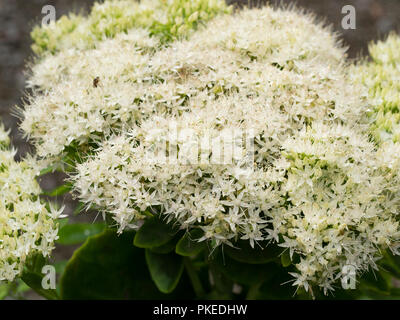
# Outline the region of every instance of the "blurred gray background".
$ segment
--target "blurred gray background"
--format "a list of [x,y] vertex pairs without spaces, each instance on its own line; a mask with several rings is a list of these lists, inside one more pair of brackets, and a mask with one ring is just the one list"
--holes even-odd
[[[24,67],[31,55],[30,31],[35,24],[40,23],[42,16],[41,10],[44,5],[53,5],[56,9],[57,18],[69,12],[87,12],[95,0],[0,0],[0,116],[7,129],[11,130],[12,143],[18,150],[18,158],[31,151],[31,146],[23,138],[17,128],[18,120],[12,111],[16,105],[20,105],[23,97],[25,84]],[[384,38],[387,33],[392,30],[400,31],[400,0],[356,0],[352,1],[332,0],[306,0],[290,1],[286,0],[278,1],[271,0],[272,4],[282,3],[284,4],[295,3],[299,6],[313,12],[322,19],[333,26],[334,30],[341,34],[345,44],[349,47],[349,57],[353,58],[367,54],[367,46],[370,41]],[[341,23],[343,16],[342,7],[349,4],[356,8],[357,25],[355,30],[342,30]],[[52,189],[61,183],[63,178],[61,174],[52,174],[41,179],[41,185],[46,190]],[[71,214],[76,205],[69,195],[56,200],[66,205],[66,213]],[[56,251],[57,258],[64,259],[70,256],[74,248],[61,248]],[[230,4],[240,5],[248,4],[248,0],[226,0]],[[90,221],[95,220],[95,214],[81,216],[75,219]],[[266,1],[255,0],[251,3],[258,5],[265,3]]]

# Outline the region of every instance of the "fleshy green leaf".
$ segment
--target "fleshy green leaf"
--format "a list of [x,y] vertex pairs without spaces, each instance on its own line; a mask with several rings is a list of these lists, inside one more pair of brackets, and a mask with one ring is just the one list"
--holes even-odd
[[56,171],[62,172],[61,168],[58,167],[60,166],[53,164],[49,166],[48,167],[43,169],[40,171],[39,176],[42,176],[47,174],[52,173]]
[[383,272],[381,270],[380,272],[376,271],[370,271],[363,275],[360,281],[359,288],[364,291],[372,293],[377,293],[385,295],[389,295],[390,291],[390,290],[387,279],[385,277]]
[[59,230],[61,229],[68,224],[69,220],[68,218],[62,218],[64,219],[59,219],[58,222],[58,226]]
[[43,193],[44,195],[53,197],[60,196],[67,193],[72,190],[72,184],[68,183],[66,183],[50,191],[44,191]]
[[225,252],[233,259],[239,262],[251,264],[262,264],[270,262],[278,259],[280,253],[283,250],[276,246],[271,244],[267,246],[265,243],[260,243],[262,250],[257,244],[253,249],[247,241],[239,241],[233,245],[235,245],[238,248],[226,247]]
[[271,271],[271,267],[267,264],[247,264],[238,262],[220,252],[213,258],[213,262],[216,268],[227,277],[236,283],[246,285],[253,285],[264,281],[272,277],[274,273]]
[[167,295],[160,292],[151,279],[145,260],[144,250],[131,245],[135,232],[125,232],[120,235],[116,234],[115,230],[106,229],[103,233],[89,238],[74,254],[67,265],[64,273],[61,279],[61,295],[63,299],[140,299],[144,300],[155,299],[174,299],[185,296],[189,299],[193,297],[193,292],[186,278],[181,280],[179,285],[173,293]]
[[400,278],[400,258],[399,256],[395,256],[388,250],[387,250],[383,252],[383,258],[384,259],[380,260],[380,264],[384,270],[386,270],[391,273],[394,277],[399,278]]
[[68,224],[59,229],[59,238],[56,242],[63,245],[70,245],[82,243],[89,237],[102,232],[105,228],[105,223],[96,223],[92,224],[86,223],[76,223],[72,224]]
[[0,300],[2,300],[8,295],[9,291],[9,285],[7,283],[4,283],[0,284]]
[[138,231],[135,236],[134,241],[134,245],[141,248],[148,248],[159,247],[163,245],[172,240],[176,233],[176,231],[168,224],[164,221],[156,217],[151,217],[145,221],[145,222]]
[[24,282],[20,279],[18,279],[16,283],[16,293],[20,294],[30,290],[32,289]]
[[43,274],[34,272],[25,272],[21,277],[24,282],[37,293],[47,299],[51,300],[55,300],[59,299],[56,290],[50,289],[43,289],[42,284]]
[[56,290],[50,289],[44,289],[42,286],[42,280],[45,274],[42,274],[42,270],[43,266],[47,263],[47,259],[42,256],[42,255],[38,254],[33,256],[28,259],[23,271],[21,278],[25,283],[37,293],[47,299],[52,300],[59,299]]
[[[208,296],[207,299],[232,299],[232,290],[234,282],[222,271],[218,267],[215,262],[216,261],[211,260],[210,263],[210,270],[209,268],[211,282],[214,293],[212,293],[212,296]],[[220,298],[217,297],[220,296]]]
[[148,249],[152,251],[152,252],[160,254],[166,254],[170,253],[174,251],[179,238],[175,237],[173,239],[165,244],[158,247],[153,247]]
[[203,231],[199,229],[194,229],[184,235],[178,242],[175,250],[177,254],[184,256],[195,256],[205,249],[206,247],[206,243],[204,242],[199,242],[195,240],[199,239],[203,234]]
[[269,278],[265,281],[260,281],[259,283],[255,283],[250,289],[247,296],[247,300],[292,300],[297,297],[295,297],[296,288],[291,285],[291,283],[286,283],[294,278],[288,274],[287,270],[283,269],[280,265],[274,263],[270,263],[265,265],[262,265],[268,268]]
[[152,278],[154,282],[160,291],[164,293],[169,293],[173,291],[177,285],[181,277],[184,267],[182,258],[174,253],[168,254],[157,254],[147,249],[146,252],[146,261]]
[[52,166],[48,166],[50,167],[45,168],[40,171],[39,176],[41,176],[45,175],[49,173],[52,173],[54,171],[54,167]]
[[55,269],[57,274],[63,274],[64,271],[68,262],[68,260],[63,260],[59,261],[55,263],[54,264]]

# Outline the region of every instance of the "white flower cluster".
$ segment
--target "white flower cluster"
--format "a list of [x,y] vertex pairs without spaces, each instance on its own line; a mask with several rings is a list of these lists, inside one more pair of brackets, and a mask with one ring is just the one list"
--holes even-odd
[[[157,213],[180,224],[182,228],[201,228],[205,234],[200,240],[212,240],[214,245],[234,243],[238,239],[248,239],[253,247],[256,241],[273,240],[300,257],[294,284],[307,288],[315,284],[329,291],[346,264],[354,265],[358,273],[375,266],[381,248],[393,247],[399,239],[397,188],[389,182],[398,161],[388,149],[385,158],[377,156],[376,145],[369,138],[367,93],[363,86],[352,83],[345,61],[345,51],[330,30],[316,23],[313,18],[295,11],[265,7],[261,9],[245,9],[233,15],[220,14],[186,39],[170,42],[168,46],[160,46],[160,39],[153,36],[147,27],[142,25],[99,42],[92,48],[72,46],[46,56],[34,67],[30,83],[33,88],[38,88],[24,112],[23,130],[35,141],[39,157],[53,159],[71,149],[78,153],[77,173],[71,178],[82,201],[100,208],[104,213],[111,214],[122,230],[137,226],[146,211]],[[184,135],[171,135],[171,123],[179,133],[189,129],[195,142],[209,136],[214,137],[225,129],[242,132],[252,132],[252,166],[245,152],[228,164],[213,163],[206,161],[184,163],[151,161],[150,155],[162,144],[180,152],[188,145]],[[210,158],[215,150],[205,144],[191,150],[195,158]],[[230,138],[243,146],[242,138]]]
[[354,82],[363,83],[369,91],[369,99],[373,108],[370,112],[370,116],[373,121],[373,131],[375,139],[379,142],[386,142],[391,140],[394,142],[400,142],[400,37],[394,33],[389,35],[387,39],[370,45],[369,50],[372,61],[362,61],[351,68],[351,73]]
[[[63,17],[54,24],[34,29],[33,36],[35,43],[33,49],[40,47],[41,58],[32,67],[32,73],[27,86],[33,90],[35,98],[25,107],[23,114],[24,120],[20,128],[36,143],[38,156],[59,155],[73,141],[81,145],[89,140],[97,140],[98,135],[107,136],[110,132],[110,127],[124,127],[136,122],[137,118],[142,116],[141,108],[153,108],[147,104],[132,110],[132,105],[141,105],[142,91],[151,84],[152,96],[146,99],[156,101],[164,95],[174,97],[185,89],[175,88],[161,82],[163,70],[158,70],[161,78],[157,79],[153,68],[149,68],[150,59],[166,40],[172,37],[180,38],[217,14],[222,14],[230,10],[223,0],[197,0],[193,1],[179,0],[150,0],[142,1],[130,0],[118,1],[112,0],[94,6],[90,16],[86,19],[80,16]],[[152,60],[162,68],[164,62]],[[95,79],[99,80],[98,85],[94,83]],[[166,59],[160,55],[159,59]]]
[[387,170],[386,174],[387,186],[393,193],[398,191],[400,184],[400,169],[399,165],[400,153],[400,36],[391,32],[385,41],[380,41],[370,44],[369,51],[371,59],[362,61],[352,66],[349,72],[354,83],[363,85],[368,92],[368,99],[370,106],[368,113],[370,120],[371,131],[378,148],[377,157]]
[[48,257],[54,246],[54,242],[58,237],[58,224],[55,220],[60,216],[60,211],[52,209],[49,211],[39,198],[41,191],[39,186],[35,179],[37,168],[33,159],[27,159],[20,162],[14,162],[15,151],[9,149],[9,140],[7,132],[0,125],[0,281],[6,280],[11,281],[21,273],[27,258],[34,254],[41,254]]

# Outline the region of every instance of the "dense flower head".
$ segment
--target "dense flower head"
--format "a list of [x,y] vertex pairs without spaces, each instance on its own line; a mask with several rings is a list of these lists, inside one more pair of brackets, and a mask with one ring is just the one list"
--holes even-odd
[[134,0],[108,0],[103,3],[95,3],[88,17],[74,14],[62,17],[57,21],[48,25],[36,26],[33,30],[31,35],[34,42],[32,48],[35,53],[40,54],[56,53],[61,50],[73,47],[84,49],[95,47],[97,42],[107,38],[112,38],[121,33],[133,28],[147,28],[152,35],[157,36],[163,43],[172,39],[186,36],[200,24],[212,18],[217,14],[232,10],[222,0],[146,0],[142,1]]
[[364,84],[369,91],[369,98],[371,105],[371,109],[370,116],[373,121],[373,130],[374,136],[378,142],[391,140],[394,142],[400,142],[400,37],[392,32],[385,41],[379,41],[370,45],[369,50],[372,61],[363,61],[354,66],[351,71],[354,81]]
[[[371,43],[369,47],[370,59],[365,59],[351,66],[349,72],[353,83],[362,84],[368,92],[368,101],[369,103],[368,114],[370,126],[370,130],[377,147],[377,152],[376,156],[386,169],[384,175],[387,187],[393,199],[397,198],[400,184],[399,157],[400,159],[400,53],[400,37],[392,32],[386,39],[375,43]],[[395,205],[392,212],[396,211],[397,207]]]
[[48,210],[45,205],[39,198],[41,191],[39,186],[35,179],[37,172],[37,167],[33,159],[29,158],[19,162],[14,161],[15,151],[9,148],[9,140],[7,132],[0,125],[0,281],[6,280],[11,281],[22,272],[25,263],[28,257],[35,254],[41,254],[48,257],[54,246],[54,241],[57,239],[58,227],[57,219],[60,213],[58,210],[52,209]]
[[[312,17],[295,11],[265,7],[260,9],[245,9],[232,15],[221,13],[187,38],[170,41],[167,46],[148,24],[131,24],[128,29],[106,38],[99,37],[94,46],[83,46],[61,35],[57,52],[46,55],[33,67],[29,83],[35,93],[25,108],[22,129],[33,139],[39,156],[53,161],[72,149],[78,153],[79,163],[71,179],[82,201],[112,215],[121,232],[127,228],[138,227],[148,213],[160,215],[186,229],[201,228],[205,235],[198,241],[209,240],[215,245],[234,244],[237,239],[247,239],[252,246],[263,239],[275,242],[300,257],[294,283],[307,289],[314,284],[330,291],[345,265],[353,265],[358,273],[374,268],[381,248],[395,248],[399,238],[397,189],[390,180],[400,163],[392,149],[378,149],[369,136],[368,91],[349,76],[344,49],[330,30],[315,22]],[[230,161],[211,161],[219,153],[230,153]],[[222,136],[229,146],[217,144]]]

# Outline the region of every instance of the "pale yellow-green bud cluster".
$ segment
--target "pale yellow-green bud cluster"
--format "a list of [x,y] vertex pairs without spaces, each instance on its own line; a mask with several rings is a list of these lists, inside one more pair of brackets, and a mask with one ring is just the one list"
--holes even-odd
[[373,43],[369,46],[371,61],[363,61],[354,66],[350,72],[356,81],[365,85],[368,90],[371,107],[370,116],[373,123],[372,128],[375,139],[379,142],[390,140],[394,142],[400,142],[400,37],[394,33],[389,35],[386,40]]
[[227,13],[231,10],[223,0],[148,0],[144,1],[132,0],[109,0],[102,3],[95,3],[89,16],[85,17],[78,15],[63,16],[59,20],[48,25],[39,26],[35,27],[31,34],[34,42],[33,51],[38,54],[51,53],[74,47],[85,48],[93,48],[98,41],[114,37],[120,33],[124,33],[133,28],[145,28],[149,30],[150,35],[157,37],[163,44],[174,39],[187,36],[201,24],[221,13]]
[[21,274],[25,263],[28,257],[37,254],[48,256],[54,247],[54,242],[58,237],[58,226],[57,219],[61,212],[52,208],[49,211],[39,198],[41,190],[35,179],[38,170],[34,160],[30,158],[18,162],[14,161],[15,151],[9,148],[9,140],[7,132],[0,125],[0,281],[6,280],[11,281]]

